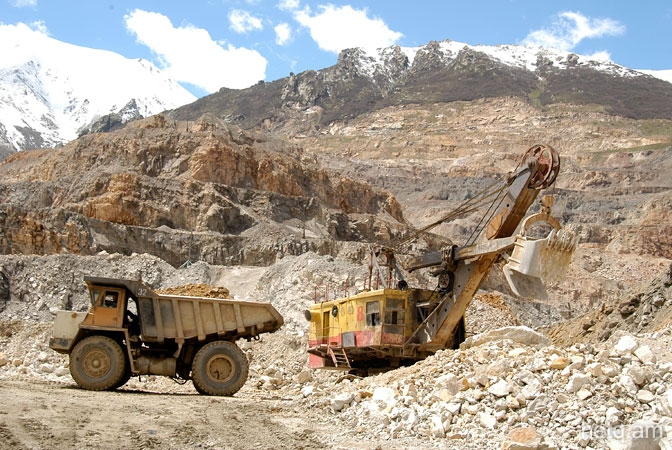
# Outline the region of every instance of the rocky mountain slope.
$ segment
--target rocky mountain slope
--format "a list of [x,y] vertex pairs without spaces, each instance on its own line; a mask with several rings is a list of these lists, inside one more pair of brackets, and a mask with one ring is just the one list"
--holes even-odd
[[131,60],[112,52],[81,47],[58,41],[23,24],[0,26],[0,50],[3,56],[0,62],[0,148],[0,155],[18,150],[59,146],[77,137],[80,132],[91,129],[89,125],[105,116],[104,122],[93,126],[94,131],[103,127],[110,129],[137,118],[146,117],[194,101],[195,97],[146,60]]
[[269,264],[284,255],[302,253],[311,250],[331,253],[338,241],[375,240],[378,235],[387,236],[404,225],[401,207],[392,195],[363,183],[322,169],[302,149],[273,138],[248,133],[210,117],[190,124],[169,122],[161,115],[139,121],[116,133],[88,135],[59,149],[16,153],[0,164],[2,201],[0,205],[3,234],[0,243],[2,253],[44,254],[61,253],[92,254],[102,250],[127,254],[137,252],[154,254],[175,265],[191,260],[203,260],[215,264]]
[[[99,251],[153,254],[176,266],[199,259],[215,264],[269,265],[286,256],[310,251],[364,262],[367,242],[386,243],[412,226],[421,227],[437,219],[517,166],[523,153],[534,141],[553,144],[562,156],[562,171],[553,190],[556,197],[555,214],[579,233],[582,248],[570,270],[570,278],[585,280],[581,287],[571,282],[553,287],[554,308],[573,304],[575,314],[620,295],[623,286],[655,277],[672,254],[670,239],[672,224],[667,206],[671,199],[669,177],[672,128],[669,121],[627,119],[568,104],[541,110],[517,98],[384,108],[348,121],[333,122],[328,134],[283,139],[241,129],[208,115],[195,122],[175,122],[160,116],[133,123],[121,131],[85,136],[56,151],[21,152],[0,165],[4,235],[0,241],[4,253],[95,253]],[[478,211],[435,228],[434,235],[397,250],[415,255],[448,240],[463,245],[484,212]],[[487,286],[510,295],[498,271],[489,278]],[[634,269],[614,275],[613,267],[626,263]]]
[[[475,101],[388,107],[351,120],[333,122],[328,133],[294,139],[299,143],[314,150],[322,164],[391,191],[405,207],[405,216],[410,223],[420,226],[433,221],[444,211],[449,211],[491,182],[516,167],[524,150],[535,142],[543,142],[554,147],[561,155],[561,173],[552,191],[556,197],[555,211],[564,221],[580,227],[584,235],[583,242],[608,246],[619,252],[645,254],[670,258],[670,216],[664,212],[670,200],[671,179],[666,175],[672,168],[672,129],[670,120],[635,120],[598,112],[591,108],[565,104],[539,109],[520,99],[510,97]],[[460,237],[469,232],[474,222],[463,218],[437,228],[442,234]]]
[[261,82],[247,89],[239,90],[224,89],[175,110],[173,117],[191,121],[206,111],[246,128],[256,127],[285,134],[308,134],[327,129],[333,121],[351,119],[368,112],[391,106],[452,102],[510,96],[518,97],[540,107],[564,103],[594,106],[610,114],[640,119],[672,117],[672,83],[620,66],[559,50],[536,47],[514,46],[474,46],[447,40],[416,48],[389,47],[370,55],[359,49],[350,49],[342,51],[336,65],[316,71],[308,71],[268,83]]

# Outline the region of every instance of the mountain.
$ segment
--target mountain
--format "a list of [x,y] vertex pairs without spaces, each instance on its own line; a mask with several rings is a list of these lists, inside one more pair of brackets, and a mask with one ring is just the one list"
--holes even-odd
[[245,128],[259,127],[263,129],[305,134],[322,128],[337,120],[346,120],[384,107],[422,103],[463,101],[511,96],[523,99],[538,108],[556,104],[594,105],[599,110],[616,115],[638,119],[672,118],[672,84],[656,77],[609,62],[550,48],[513,45],[492,46],[472,45],[446,40],[415,48],[391,47],[380,49],[372,54],[357,48],[342,51],[336,65],[317,71],[308,71],[268,83],[261,82],[244,90],[224,89],[177,109],[173,114],[175,119],[193,120],[205,112],[211,112]]
[[116,113],[120,122],[143,116],[147,116],[194,101],[195,97],[148,61],[141,59],[128,59],[113,52],[80,47],[56,40],[23,24],[0,26],[0,51],[3,55],[0,61],[0,147],[5,146],[5,152],[16,150],[59,146],[75,138],[83,128],[102,116]]

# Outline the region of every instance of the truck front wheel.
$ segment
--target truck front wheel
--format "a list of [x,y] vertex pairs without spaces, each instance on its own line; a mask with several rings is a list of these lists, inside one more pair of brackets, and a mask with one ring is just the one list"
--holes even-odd
[[248,376],[249,363],[244,353],[233,343],[226,341],[214,341],[205,345],[196,353],[192,365],[192,377],[194,385],[197,391],[202,394],[222,396],[230,396],[237,392],[244,384]]
[[119,386],[126,372],[127,362],[121,347],[118,343],[109,337],[101,336],[90,336],[79,342],[70,354],[70,372],[76,383],[84,389],[96,391],[111,390]]

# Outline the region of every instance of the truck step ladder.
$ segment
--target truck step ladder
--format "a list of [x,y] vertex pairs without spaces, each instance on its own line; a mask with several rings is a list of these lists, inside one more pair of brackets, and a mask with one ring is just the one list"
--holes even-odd
[[345,352],[342,347],[336,347],[328,346],[328,353],[331,357],[334,363],[335,367],[340,368],[347,369],[351,368],[349,361]]

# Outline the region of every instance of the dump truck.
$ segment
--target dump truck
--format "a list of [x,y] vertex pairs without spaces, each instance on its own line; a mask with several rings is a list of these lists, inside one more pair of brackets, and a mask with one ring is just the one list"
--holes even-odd
[[[551,146],[536,144],[525,152],[517,168],[501,183],[496,183],[468,200],[453,212],[412,234],[414,238],[445,221],[489,204],[489,218],[485,216],[479,233],[472,233],[474,240],[464,245],[448,245],[439,251],[406,258],[405,262],[399,263],[394,246],[371,247],[368,280],[368,284],[358,293],[331,300],[325,293],[304,313],[309,323],[309,367],[342,370],[364,375],[372,371],[384,370],[414,363],[442,349],[457,348],[465,338],[465,311],[485,278],[498,261],[507,262],[502,269],[515,295],[542,300],[547,297],[545,284],[563,278],[577,244],[577,236],[563,228],[552,214],[553,195],[544,195],[541,199],[541,212],[524,218],[541,190],[552,186],[560,170],[560,157]],[[404,274],[426,268],[438,279],[436,289],[410,288]]]
[[248,375],[248,359],[235,342],[239,339],[258,339],[260,334],[274,332],[283,325],[283,318],[271,304],[230,299],[158,294],[141,281],[98,277],[84,277],[92,303],[88,312],[57,311],[49,347],[56,351],[70,356],[70,374],[77,384],[85,389],[97,391],[113,390],[122,386],[133,376],[158,375],[172,378],[179,382],[193,381],[194,386],[200,394],[227,396],[234,395],[244,384]]

